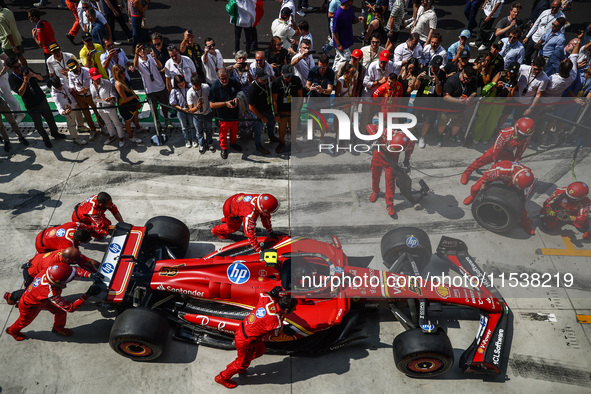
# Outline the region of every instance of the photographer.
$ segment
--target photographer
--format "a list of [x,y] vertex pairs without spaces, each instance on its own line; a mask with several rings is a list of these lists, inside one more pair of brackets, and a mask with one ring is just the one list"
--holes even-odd
[[180,45],[180,54],[190,58],[194,63],[196,70],[197,74],[202,81],[205,80],[205,71],[203,63],[201,59],[203,52],[199,44],[194,42],[194,35],[192,30],[190,28],[184,32],[183,40]]
[[217,49],[215,49],[215,43],[213,39],[209,37],[204,40],[205,45],[205,49],[202,58],[203,63],[205,68],[206,77],[206,81],[211,87],[218,79],[218,71],[224,67],[224,61],[221,52]]
[[[112,71],[113,66],[117,64],[125,68],[131,72],[135,71],[135,68],[124,52],[119,48],[115,48],[112,40],[108,39],[104,39],[104,48],[106,52],[102,53],[100,56],[101,63],[109,75],[109,79],[113,84],[114,82]],[[126,70],[125,77],[129,84],[130,79],[129,75]]]
[[91,68],[96,67],[104,78],[108,78],[108,75],[103,66],[100,60],[101,55],[104,53],[103,47],[99,44],[94,43],[93,38],[91,34],[86,32],[82,35],[83,46],[79,53],[79,58],[81,63],[87,68]]
[[172,90],[172,79],[177,75],[182,75],[188,85],[192,76],[196,74],[196,70],[193,61],[189,58],[180,54],[179,49],[174,45],[170,45],[167,47],[170,58],[165,64],[165,68],[166,86],[169,92]]

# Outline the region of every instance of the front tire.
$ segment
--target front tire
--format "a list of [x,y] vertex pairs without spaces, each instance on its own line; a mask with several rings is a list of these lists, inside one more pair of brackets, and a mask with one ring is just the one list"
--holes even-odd
[[168,334],[169,325],[168,320],[157,311],[145,308],[134,308],[126,310],[115,319],[110,335],[109,343],[113,350],[119,354],[135,361],[150,361],[159,357],[163,350]]
[[520,221],[525,205],[522,193],[513,188],[503,184],[495,183],[480,191],[473,203],[471,209],[474,218],[480,226],[492,232],[499,233],[503,233],[511,230]]
[[441,327],[434,333],[424,333],[419,327],[399,334],[394,340],[393,345],[394,360],[398,370],[410,377],[421,378],[430,378],[447,372],[454,365],[454,359],[453,348],[449,339]]

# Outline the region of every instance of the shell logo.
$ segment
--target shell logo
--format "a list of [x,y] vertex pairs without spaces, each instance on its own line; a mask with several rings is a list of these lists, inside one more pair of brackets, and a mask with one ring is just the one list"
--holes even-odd
[[255,319],[255,316],[252,314],[250,314],[248,318],[249,323],[253,323]]
[[448,298],[450,294],[449,289],[446,287],[442,286],[438,286],[436,289],[437,294],[441,297],[444,298]]

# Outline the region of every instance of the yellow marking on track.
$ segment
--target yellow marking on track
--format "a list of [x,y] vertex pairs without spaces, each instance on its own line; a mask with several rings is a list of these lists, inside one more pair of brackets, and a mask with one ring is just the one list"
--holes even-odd
[[591,250],[586,250],[576,249],[572,242],[568,236],[561,236],[562,239],[565,245],[565,249],[561,249],[545,248],[540,249],[543,255],[568,256],[591,257]]
[[591,324],[591,315],[577,315],[577,319],[579,323],[582,323]]

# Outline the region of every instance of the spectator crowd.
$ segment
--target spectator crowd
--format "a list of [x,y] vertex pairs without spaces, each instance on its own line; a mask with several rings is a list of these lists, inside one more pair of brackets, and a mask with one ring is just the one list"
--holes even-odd
[[[47,149],[52,147],[51,139],[67,138],[58,129],[45,93],[49,93],[58,113],[64,117],[73,142],[82,145],[89,143],[77,133],[87,131],[91,142],[103,133],[104,144],[143,143],[137,134],[145,131],[138,122],[138,112],[142,104],[130,81],[138,74],[160,132],[174,128],[171,117],[179,120],[186,148],[196,148],[202,154],[219,151],[224,160],[231,151],[242,152],[237,135],[252,139],[259,154],[270,154],[267,137],[278,154],[302,148],[296,139],[302,105],[315,110],[321,105],[330,106],[332,98],[388,98],[403,111],[415,111],[421,125],[414,130],[420,149],[431,143],[442,146],[446,134],[453,144],[465,143],[462,132],[480,100],[468,138],[475,143],[488,143],[509,119],[513,122],[524,116],[536,119],[536,137],[542,149],[561,142],[561,132],[568,130],[568,124],[548,115],[575,122],[591,95],[591,24],[579,31],[571,30],[567,15],[577,6],[568,1],[536,0],[527,19],[523,4],[501,0],[466,0],[466,26],[455,42],[443,42],[435,0],[332,0],[324,2],[330,34],[326,42],[314,37],[304,13],[314,9],[306,2],[279,0],[280,11],[270,26],[260,27],[264,2],[230,0],[226,6],[234,32],[234,62],[227,63],[212,36],[199,44],[191,28],[184,31],[181,44],[172,44],[158,31],[149,32],[142,25],[150,6],[150,0],[78,0],[65,0],[63,5],[73,13],[73,23],[65,38],[80,47],[79,53],[63,52],[50,22],[43,19],[40,11],[47,2],[36,3],[27,13],[32,25],[31,35],[44,53],[45,71],[29,68],[12,10],[0,5],[0,109],[21,143],[29,145],[18,125],[27,110]],[[267,48],[258,45],[258,31],[268,29],[273,35]],[[126,55],[116,37],[125,37],[132,45],[132,52]],[[8,153],[11,140],[0,122],[0,136]],[[377,111],[369,104],[363,115],[368,124]],[[246,42],[245,50],[240,49],[243,29]],[[504,98],[503,105],[495,105],[493,98]],[[564,33],[577,36],[568,42]],[[23,108],[12,94],[21,96]]]

